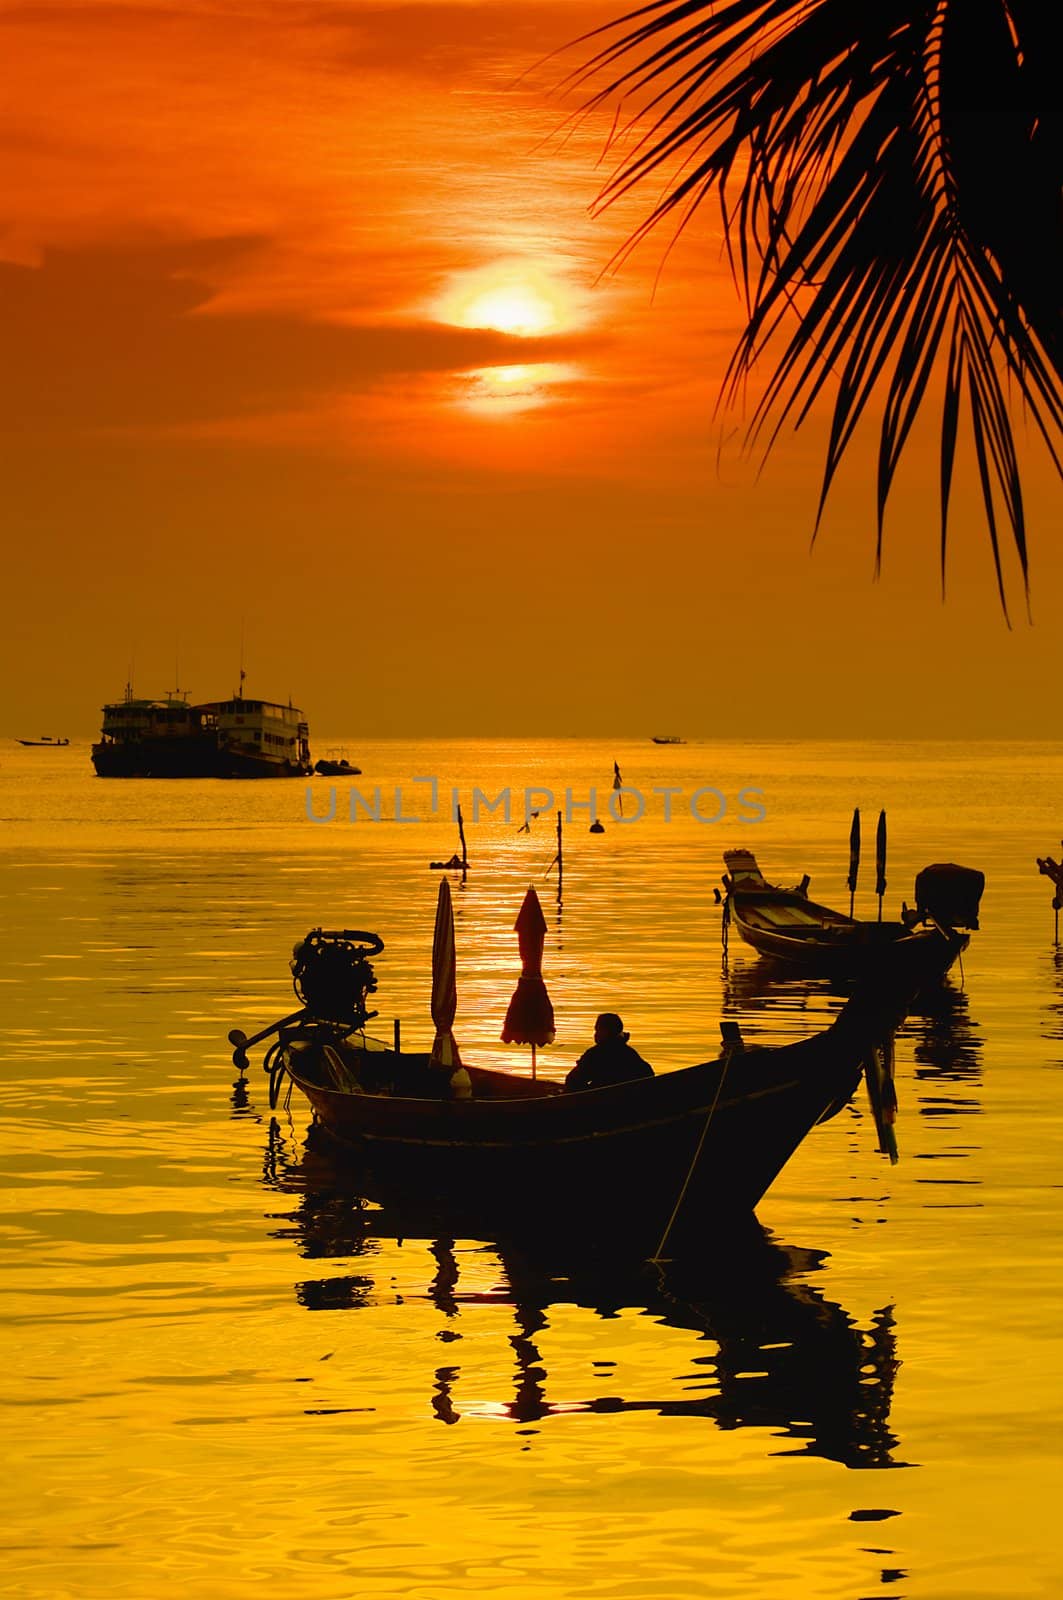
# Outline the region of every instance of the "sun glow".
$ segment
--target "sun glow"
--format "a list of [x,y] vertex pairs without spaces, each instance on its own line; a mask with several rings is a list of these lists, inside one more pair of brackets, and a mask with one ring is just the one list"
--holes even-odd
[[525,336],[545,333],[557,325],[556,308],[533,286],[516,284],[485,291],[476,297],[467,309],[468,325],[495,329],[499,331]]
[[560,331],[575,321],[575,308],[571,294],[540,270],[520,263],[486,268],[455,280],[443,295],[438,307],[442,320],[459,327],[489,329],[522,337],[533,337]]
[[575,366],[555,360],[557,351],[543,345],[536,349],[536,341],[569,334],[584,324],[587,315],[579,293],[559,275],[553,276],[537,264],[513,258],[453,277],[433,303],[431,314],[451,326],[492,332],[527,342],[528,352],[512,350],[517,359],[468,370],[450,395],[462,409],[485,416],[503,417],[543,407],[560,399],[560,390],[579,376]]
[[487,416],[503,416],[542,407],[555,397],[560,385],[573,382],[575,375],[574,369],[568,365],[556,363],[532,363],[476,369],[466,374],[460,401],[465,409]]

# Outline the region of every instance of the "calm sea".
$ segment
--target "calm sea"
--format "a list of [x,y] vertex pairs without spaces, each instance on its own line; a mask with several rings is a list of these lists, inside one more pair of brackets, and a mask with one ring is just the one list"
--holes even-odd
[[[0,1594],[26,1600],[200,1600],[503,1597],[507,1600],[674,1600],[678,1597],[1056,1597],[1063,1589],[1060,1519],[1063,1122],[1063,968],[1054,949],[1051,890],[1034,857],[1061,851],[1063,752],[1058,745],[880,745],[435,742],[356,744],[363,796],[381,787],[381,820],[347,821],[350,783],[336,780],[337,820],[308,821],[305,783],[105,782],[92,777],[87,748],[0,751],[4,1035],[2,1391],[6,1458]],[[900,1165],[879,1156],[863,1099],[811,1136],[761,1205],[765,1241],[733,1276],[687,1261],[660,1268],[514,1257],[484,1240],[396,1239],[307,1138],[302,1103],[271,1115],[259,1061],[239,1080],[225,1038],[290,1010],[289,947],[312,925],[378,930],[380,1032],[400,1018],[405,1044],[426,1043],[437,860],[457,846],[448,803],[456,787],[465,813],[472,871],[455,894],[459,964],[458,1039],[467,1058],[520,1069],[527,1057],[498,1036],[519,966],[512,924],[528,883],[537,884],[550,922],[544,966],[559,1028],[542,1070],[562,1074],[586,1045],[598,1010],[619,1010],[639,1050],[662,1072],[714,1054],[721,1019],[738,1018],[748,1038],[791,1039],[820,1029],[839,1003],[822,985],[772,982],[736,943],[724,969],[714,892],[724,847],[746,843],[778,882],[811,873],[813,895],[844,907],[851,809],[861,806],[866,846],[857,908],[874,915],[872,840],[879,807],[889,812],[888,909],[897,910],[923,864],[957,860],[987,873],[981,930],[946,990],[905,1026],[898,1047]],[[590,836],[583,810],[564,831],[564,896],[556,907],[554,807],[608,794],[615,760],[646,813]],[[471,817],[473,788],[511,789],[513,814]],[[525,786],[554,791],[529,830],[519,834]],[[762,822],[740,821],[739,791],[761,790]],[[328,814],[330,779],[312,780],[317,813]]]

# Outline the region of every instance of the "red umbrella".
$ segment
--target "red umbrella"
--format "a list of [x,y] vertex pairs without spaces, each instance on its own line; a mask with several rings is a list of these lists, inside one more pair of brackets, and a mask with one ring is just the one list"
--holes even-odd
[[535,1077],[537,1048],[552,1043],[555,1037],[553,1009],[542,976],[542,959],[547,924],[534,887],[529,887],[516,922],[522,967],[522,972],[510,1002],[501,1036],[503,1042],[532,1045],[532,1073]]
[[440,882],[433,944],[431,1012],[436,1032],[431,1054],[431,1063],[449,1072],[462,1068],[462,1063],[453,1031],[457,1000],[456,989],[456,954],[453,913],[449,881],[444,877]]

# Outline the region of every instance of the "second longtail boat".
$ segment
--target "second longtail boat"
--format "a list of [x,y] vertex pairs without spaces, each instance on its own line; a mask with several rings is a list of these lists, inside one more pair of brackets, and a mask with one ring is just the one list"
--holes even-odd
[[924,867],[915,880],[915,909],[904,908],[898,921],[870,921],[855,918],[807,899],[807,881],[793,889],[780,888],[765,880],[752,852],[744,848],[725,852],[725,924],[732,925],[743,940],[764,957],[826,976],[857,978],[873,972],[889,952],[919,983],[928,983],[944,975],[967,946],[972,932],[977,930],[979,905],[985,882],[982,872],[949,863]]

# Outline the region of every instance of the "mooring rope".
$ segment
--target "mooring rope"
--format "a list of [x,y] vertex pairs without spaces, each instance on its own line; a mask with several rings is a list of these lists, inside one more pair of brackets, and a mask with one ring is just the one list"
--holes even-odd
[[281,1088],[286,1070],[283,1054],[284,1046],[277,1040],[266,1054],[263,1063],[263,1070],[268,1074],[269,1088],[269,1104],[271,1110],[275,1110],[279,1102]]
[[695,1151],[671,1215],[654,1254],[649,1258],[652,1263],[659,1264],[662,1258],[662,1253],[681,1208],[692,1177],[699,1160],[706,1136],[718,1104],[731,1058],[738,1046],[733,1046],[724,1053],[720,1078],[713,1101],[709,1108]]

